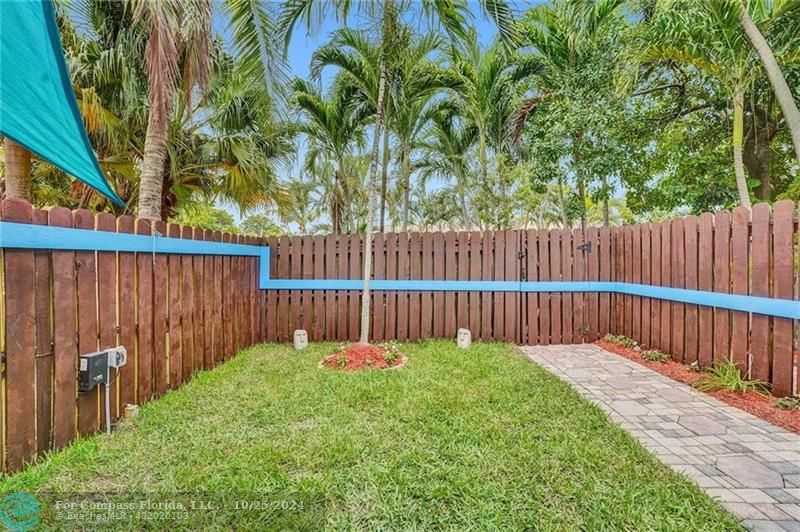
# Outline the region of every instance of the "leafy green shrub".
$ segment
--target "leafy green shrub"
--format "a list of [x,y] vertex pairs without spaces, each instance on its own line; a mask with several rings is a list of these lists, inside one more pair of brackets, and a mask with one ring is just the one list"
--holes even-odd
[[401,356],[401,347],[399,342],[395,341],[390,341],[380,344],[380,347],[384,349],[384,358],[390,365],[394,364],[397,359]]
[[649,350],[642,353],[642,358],[649,361],[654,362],[665,363],[670,360],[671,357],[667,354],[657,350]]
[[693,383],[694,387],[703,392],[723,390],[741,393],[747,391],[752,391],[757,393],[764,394],[768,392],[768,387],[763,381],[757,380],[749,380],[744,378],[734,362],[730,361],[718,364],[711,368],[708,373],[702,376]]
[[607,334],[604,338],[604,340],[617,344],[623,347],[631,349],[637,346],[638,344],[636,341],[623,335],[619,335]]
[[793,396],[791,397],[787,397],[781,398],[774,402],[774,406],[780,409],[785,410],[800,410],[800,396]]

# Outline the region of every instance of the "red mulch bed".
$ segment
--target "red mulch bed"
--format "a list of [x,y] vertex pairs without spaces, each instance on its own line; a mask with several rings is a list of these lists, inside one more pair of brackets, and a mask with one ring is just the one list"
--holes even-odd
[[[383,369],[401,366],[405,361],[405,356],[398,356],[395,360],[390,363],[383,357],[386,353],[385,349],[375,345],[355,343],[343,350],[335,353],[323,359],[322,365],[326,367],[348,371],[355,371],[379,368]],[[340,362],[343,356],[346,361],[345,365]]]
[[[782,410],[772,405],[777,398],[770,396],[766,396],[753,392],[738,393],[727,391],[713,391],[708,394],[728,404],[795,433],[800,434],[800,410]],[[663,363],[648,361],[641,357],[641,353],[602,339],[595,342],[595,344],[611,352],[638,363],[673,379],[690,385],[700,377],[700,373],[689,370],[685,365],[671,360]]]

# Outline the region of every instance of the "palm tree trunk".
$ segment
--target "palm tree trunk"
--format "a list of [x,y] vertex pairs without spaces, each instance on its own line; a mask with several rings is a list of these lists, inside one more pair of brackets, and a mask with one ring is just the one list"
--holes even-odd
[[30,202],[31,196],[32,181],[31,168],[31,154],[27,149],[6,137],[4,147],[5,169],[5,198],[20,198]]
[[563,227],[565,229],[569,229],[569,227],[566,212],[566,207],[564,195],[563,184],[563,178],[559,175],[558,184],[558,193],[559,209]]
[[378,191],[377,186],[377,171],[380,139],[383,116],[384,95],[387,73],[385,59],[381,59],[380,74],[376,107],[375,127],[369,173],[369,190],[366,225],[363,253],[363,268],[364,282],[362,295],[361,316],[360,343],[365,344],[369,343],[370,309],[370,282],[372,263],[372,252],[373,224]]
[[737,88],[734,95],[733,145],[734,161],[734,167],[736,180],[736,184],[740,200],[740,204],[750,209],[751,203],[744,168],[742,151],[743,149],[743,95],[741,90]]
[[389,130],[387,127],[384,132],[383,151],[382,165],[381,188],[380,220],[380,232],[383,233],[385,229],[385,222],[386,200],[388,175],[389,153]]
[[403,146],[402,163],[403,195],[404,193],[403,202],[402,231],[404,232],[408,231],[409,214],[410,206],[410,155],[406,146]]
[[460,180],[462,184],[459,186],[460,190],[460,195],[462,215],[462,219],[464,223],[464,230],[468,231],[472,229],[472,225],[468,209],[467,200],[467,196],[465,182],[467,180],[463,179]]
[[343,166],[341,162],[339,162],[339,167],[335,172],[335,180],[332,198],[332,227],[333,233],[337,235],[341,233],[341,211],[339,191],[341,186],[341,182],[344,178],[342,170]]
[[145,141],[142,170],[140,180],[138,207],[139,217],[151,220],[161,220],[161,212],[163,188],[164,168],[166,157],[167,130],[168,120],[165,111],[160,110],[156,107],[151,107]]
[[483,180],[484,186],[488,181],[488,160],[486,143],[483,131],[479,131],[479,153],[481,169],[481,175]]
[[746,6],[742,3],[740,11],[740,21],[748,38],[761,59],[782,111],[791,137],[797,159],[800,164],[800,112],[791,91],[768,43],[750,16]]

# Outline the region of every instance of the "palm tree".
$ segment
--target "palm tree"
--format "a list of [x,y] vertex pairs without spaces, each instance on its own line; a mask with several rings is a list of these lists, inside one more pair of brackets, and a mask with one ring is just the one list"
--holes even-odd
[[392,77],[393,82],[390,88],[392,125],[398,140],[397,161],[399,165],[400,188],[403,192],[403,205],[402,230],[406,231],[408,226],[410,182],[412,165],[411,159],[414,146],[423,133],[423,129],[437,112],[437,97],[441,90],[452,86],[451,81],[439,65],[428,59],[429,55],[444,44],[435,34],[428,34],[412,43],[399,53],[399,62]]
[[[728,94],[733,116],[732,140],[735,178],[740,204],[749,208],[751,204],[750,193],[744,169],[743,155],[745,94],[755,80],[763,75],[750,43],[742,28],[740,18],[742,12],[727,0],[709,0],[702,2],[675,0],[657,11],[648,24],[648,31],[641,43],[633,50],[631,63],[628,67],[624,85],[629,89],[635,81],[641,65],[669,61],[690,65],[721,85]],[[784,28],[787,24],[797,29],[797,21],[792,19],[793,10],[770,9],[766,8],[757,12],[758,20],[767,27]],[[795,36],[784,40],[778,50],[778,55],[794,53],[790,46]],[[781,3],[769,3],[770,7]]]
[[197,143],[201,151],[211,155],[212,159],[209,166],[213,177],[207,189],[221,199],[234,204],[243,212],[256,208],[283,208],[287,206],[291,197],[286,188],[278,180],[277,167],[288,166],[295,152],[295,138],[298,128],[296,124],[278,119],[273,100],[259,79],[250,77],[247,69],[238,63],[230,71],[218,73],[213,87],[209,94],[206,120],[194,120],[191,126],[196,132],[210,127],[210,134],[205,137],[203,143]]
[[330,195],[330,214],[333,232],[339,234],[342,228],[343,210],[350,208],[350,200],[348,188],[349,177],[347,173],[346,158],[352,154],[353,150],[364,144],[364,127],[370,111],[363,106],[353,105],[355,93],[353,86],[338,76],[326,98],[307,81],[298,79],[293,82],[293,102],[306,119],[299,127],[309,140],[310,144],[305,163],[307,173],[318,173],[310,170],[319,167],[322,162],[330,161],[334,166],[334,187]]
[[[747,4],[743,0],[739,0],[740,20],[743,29],[753,47],[757,52],[769,79],[784,116],[794,147],[796,158],[800,164],[800,111],[772,50],[769,44],[750,15]],[[774,2],[772,6],[773,11],[784,10],[791,10],[796,14],[791,18],[795,21],[794,28],[787,28],[795,38],[798,34],[796,21],[800,18],[800,2]],[[768,9],[766,2],[755,2],[752,7],[759,11],[760,18],[765,20],[764,11]]]
[[[162,194],[167,157],[168,131],[179,83],[184,95],[184,111],[191,110],[196,87],[201,98],[205,96],[208,86],[212,61],[211,0],[129,0],[133,6],[134,20],[148,35],[144,53],[144,64],[147,77],[150,109],[144,147],[139,190],[139,215],[145,218],[158,219],[162,216]],[[285,77],[283,68],[278,56],[276,43],[277,31],[268,2],[261,0],[225,0],[221,7],[228,17],[234,50],[241,63],[244,75],[249,78],[257,79],[269,94],[278,95]]]
[[451,86],[456,87],[451,91],[453,106],[477,129],[478,157],[481,180],[488,181],[490,151],[501,152],[508,147],[508,125],[515,109],[514,107],[515,83],[521,75],[505,47],[498,43],[483,51],[478,43],[476,34],[473,30],[465,40],[462,48],[453,47],[449,51]]
[[285,223],[293,223],[297,224],[299,234],[308,234],[311,223],[319,216],[319,212],[315,204],[313,194],[317,184],[312,181],[301,179],[291,181],[288,185],[291,201],[283,208],[279,209],[279,213],[281,220]]
[[[478,128],[473,124],[458,117],[454,108],[442,105],[431,119],[420,140],[413,146],[421,155],[414,163],[414,167],[420,172],[420,181],[423,186],[431,178],[444,180],[455,179],[455,187],[459,200],[463,229],[471,229],[475,222],[472,215],[469,200],[476,183],[476,168],[471,163],[479,135]],[[404,228],[407,221],[407,214],[404,213]]]
[[[365,249],[371,249],[375,207],[377,200],[377,186],[376,179],[380,141],[383,126],[385,93],[391,60],[391,55],[396,48],[402,14],[408,4],[402,0],[385,0],[381,2],[367,2],[356,4],[370,16],[377,20],[380,30],[380,62],[372,146],[368,182],[369,193],[365,234]],[[327,5],[332,6],[346,21],[351,5],[349,1],[335,0],[329,3],[318,0],[291,0],[287,3],[282,19],[281,26],[288,42],[288,37],[298,20],[305,20],[306,24],[310,24],[314,13]],[[428,15],[437,19],[452,36],[463,36],[467,10],[467,6],[465,0],[456,0],[447,2],[423,2],[421,7]],[[504,0],[481,0],[481,6],[485,11],[499,26],[501,36],[506,43],[513,43],[516,37],[514,23],[510,10]],[[370,285],[372,253],[364,253],[364,287],[362,299],[360,343],[369,343]]]
[[19,198],[29,201],[31,198],[31,155],[29,151],[12,140],[6,137],[4,141],[5,183],[5,197],[10,198]]
[[[139,188],[139,217],[160,221],[162,214],[162,196],[167,149],[168,130],[178,84],[182,78],[184,91],[190,95],[194,86],[198,86],[202,95],[206,91],[211,68],[209,55],[210,43],[211,5],[209,0],[197,0],[186,4],[173,0],[134,0],[134,19],[143,26],[148,35],[144,58],[144,63],[148,81],[149,111]],[[181,58],[185,67],[181,74]],[[182,58],[184,50],[187,55]]]
[[[390,158],[388,144],[392,129],[398,141],[397,157],[400,167],[400,182],[405,192],[404,219],[404,231],[407,226],[411,148],[416,138],[429,118],[428,111],[437,93],[447,86],[447,80],[438,66],[429,59],[430,54],[439,49],[443,43],[440,38],[432,32],[416,40],[408,26],[399,26],[388,69],[385,103],[387,124],[384,133],[380,205],[381,231],[385,216],[387,177],[387,169]],[[361,98],[359,104],[371,109],[373,113],[377,103],[381,55],[378,43],[369,40],[365,32],[344,28],[335,32],[330,42],[316,51],[312,57],[312,75],[319,77],[324,67],[335,66],[348,75],[346,79],[358,88]]]

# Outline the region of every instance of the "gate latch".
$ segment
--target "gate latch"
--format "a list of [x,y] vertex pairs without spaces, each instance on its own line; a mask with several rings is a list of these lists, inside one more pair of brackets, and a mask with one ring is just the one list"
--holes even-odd
[[591,253],[592,247],[592,243],[590,242],[585,242],[576,246],[577,249],[583,252],[587,252]]

